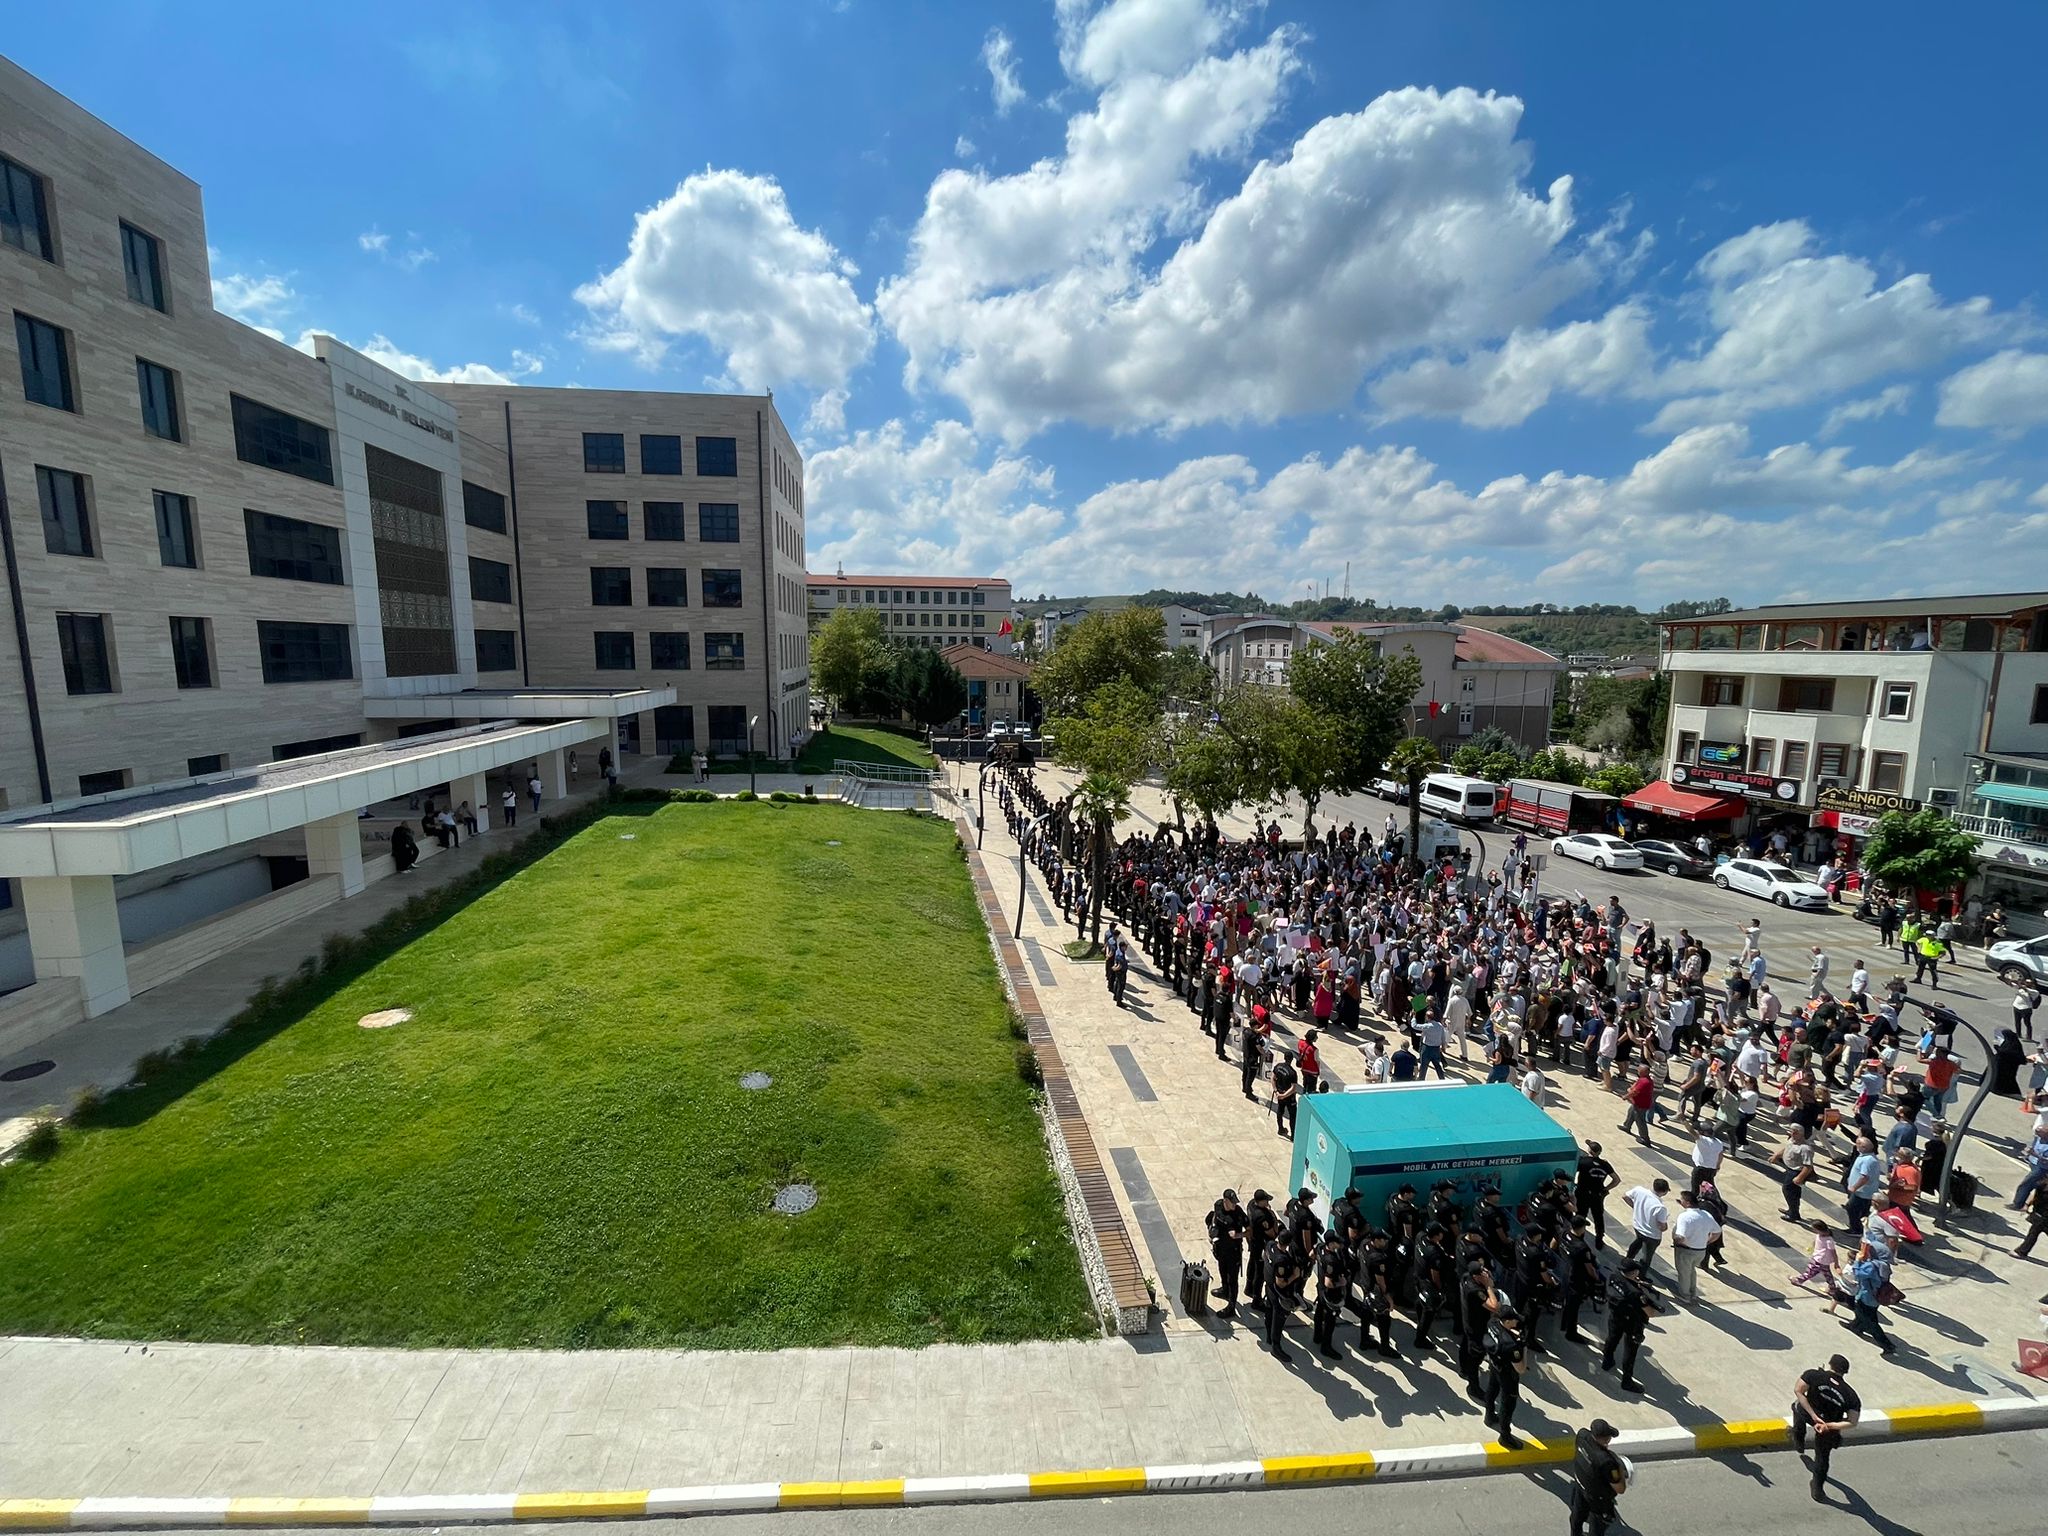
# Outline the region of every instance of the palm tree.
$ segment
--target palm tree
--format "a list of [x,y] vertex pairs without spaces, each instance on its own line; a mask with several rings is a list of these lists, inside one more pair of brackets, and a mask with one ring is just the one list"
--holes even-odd
[[1423,737],[1411,736],[1396,745],[1389,757],[1389,764],[1393,771],[1404,778],[1408,789],[1409,829],[1408,855],[1411,868],[1420,873],[1419,841],[1421,813],[1419,794],[1423,779],[1442,765],[1441,755],[1434,743]]
[[1076,788],[1071,798],[1077,810],[1091,826],[1090,862],[1092,871],[1090,893],[1091,942],[1100,943],[1102,913],[1109,849],[1115,823],[1131,814],[1130,785],[1108,773],[1097,771],[1088,774]]

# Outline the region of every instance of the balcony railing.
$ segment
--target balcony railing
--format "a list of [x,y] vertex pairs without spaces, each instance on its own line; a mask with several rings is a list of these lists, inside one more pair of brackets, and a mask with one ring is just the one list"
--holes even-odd
[[2048,825],[2020,822],[2002,818],[1956,812],[1951,818],[1955,823],[1976,835],[2009,842],[2048,846]]

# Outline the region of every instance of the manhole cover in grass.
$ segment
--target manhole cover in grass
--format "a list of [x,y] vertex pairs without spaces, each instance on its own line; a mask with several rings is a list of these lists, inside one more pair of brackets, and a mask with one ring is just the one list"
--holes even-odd
[[372,1012],[361,1017],[358,1021],[359,1027],[367,1029],[382,1029],[410,1021],[414,1015],[409,1008],[394,1008]]
[[740,1087],[749,1091],[761,1091],[771,1086],[773,1079],[769,1074],[759,1071],[748,1071],[739,1080]]
[[778,1188],[773,1201],[773,1207],[777,1212],[785,1214],[801,1214],[813,1208],[818,1203],[818,1193],[815,1186],[805,1183],[794,1183]]
[[53,1060],[45,1059],[23,1064],[0,1073],[0,1082],[18,1082],[30,1080],[55,1070],[57,1063]]

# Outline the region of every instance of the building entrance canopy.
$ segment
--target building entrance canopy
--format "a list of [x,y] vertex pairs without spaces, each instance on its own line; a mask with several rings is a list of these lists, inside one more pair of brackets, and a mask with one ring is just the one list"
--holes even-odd
[[1685,821],[1732,820],[1744,813],[1745,805],[1740,799],[1691,792],[1674,787],[1665,780],[1658,780],[1623,798],[1623,804],[1634,810]]

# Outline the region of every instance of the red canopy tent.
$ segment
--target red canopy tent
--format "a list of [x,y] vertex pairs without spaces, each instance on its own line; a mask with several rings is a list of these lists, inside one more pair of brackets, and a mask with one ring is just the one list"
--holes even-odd
[[1735,819],[1744,813],[1745,804],[1738,798],[1703,794],[1674,787],[1665,780],[1658,780],[1623,798],[1623,804],[1637,811],[1684,821],[1706,821]]

